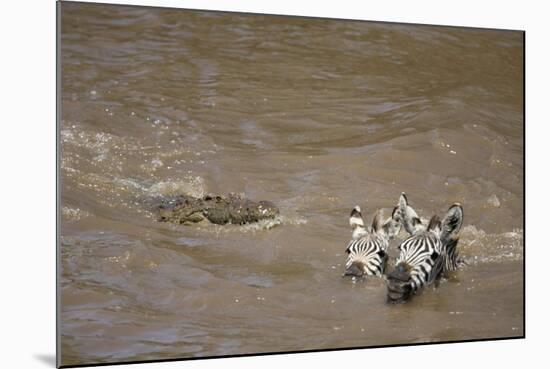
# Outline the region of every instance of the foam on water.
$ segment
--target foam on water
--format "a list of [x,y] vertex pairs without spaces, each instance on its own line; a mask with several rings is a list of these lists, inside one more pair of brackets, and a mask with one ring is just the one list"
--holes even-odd
[[[246,233],[250,232],[254,233],[258,231],[268,230],[280,225],[290,225],[299,226],[307,223],[307,219],[301,217],[289,215],[279,215],[272,219],[264,219],[254,223],[251,223],[235,227],[228,228],[229,231],[232,231],[231,228],[239,232]],[[225,232],[225,228],[222,228],[224,226],[217,226],[217,228],[221,228]]]
[[151,196],[176,195],[181,194],[185,194],[196,197],[200,197],[204,196],[206,192],[205,189],[204,179],[199,176],[188,176],[185,180],[171,181],[164,181],[154,184],[147,189],[146,193]]
[[182,231],[182,232],[188,227],[192,227],[200,232],[213,233],[218,237],[223,234],[234,233],[253,233],[269,230],[282,225],[295,226],[300,226],[308,223],[306,218],[293,215],[279,215],[272,219],[264,219],[257,222],[242,225],[232,224],[227,224],[223,225],[213,224],[207,221],[200,222],[191,226],[187,225],[168,224],[167,226],[175,232]]
[[458,250],[461,255],[465,257],[466,262],[471,265],[476,265],[480,263],[496,263],[512,261],[519,261],[523,259],[523,229],[514,229],[510,231],[497,234],[491,234],[477,228],[473,225],[467,225],[462,229],[460,239],[458,245]]
[[80,220],[83,218],[90,216],[90,213],[79,208],[72,207],[68,206],[63,206],[61,209],[61,214],[64,220],[71,222],[75,222]]

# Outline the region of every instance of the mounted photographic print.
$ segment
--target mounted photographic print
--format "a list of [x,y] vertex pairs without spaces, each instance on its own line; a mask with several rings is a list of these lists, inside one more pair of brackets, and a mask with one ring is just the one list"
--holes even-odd
[[58,365],[65,366],[189,359],[524,337],[524,31],[482,29],[70,2],[58,2]]

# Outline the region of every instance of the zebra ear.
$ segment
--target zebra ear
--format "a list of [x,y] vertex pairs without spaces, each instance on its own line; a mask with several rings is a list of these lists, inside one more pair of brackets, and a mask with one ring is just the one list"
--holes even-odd
[[437,234],[439,234],[441,231],[441,222],[440,218],[436,215],[434,215],[430,220],[428,227],[427,226],[427,231],[431,231]]
[[382,230],[384,224],[383,215],[381,209],[377,210],[373,218],[372,226],[372,230],[375,232]]
[[361,210],[359,206],[355,206],[352,210],[350,216],[349,222],[351,227],[352,227],[353,232],[352,233],[352,237],[353,239],[357,239],[363,236],[367,233],[361,213]]
[[390,240],[392,239],[400,232],[401,228],[401,217],[399,212],[398,207],[395,207],[392,212],[392,213],[391,217],[386,220],[383,226],[384,231]]
[[362,217],[361,210],[359,206],[355,206],[352,210],[350,216],[349,222],[352,229],[355,229],[356,227],[360,227],[364,228],[364,222]]
[[422,223],[420,218],[414,209],[409,205],[407,195],[403,192],[400,197],[398,203],[398,210],[401,216],[405,230],[412,235],[416,233],[422,229]]
[[403,192],[402,192],[399,198],[398,204],[398,208],[404,211],[408,205],[408,200],[406,194]]
[[463,209],[461,204],[455,203],[449,209],[444,217],[442,221],[442,240],[450,239],[453,234],[456,235],[460,231],[463,221]]
[[399,207],[397,206],[395,206],[392,211],[392,218],[399,221],[401,220],[399,213]]

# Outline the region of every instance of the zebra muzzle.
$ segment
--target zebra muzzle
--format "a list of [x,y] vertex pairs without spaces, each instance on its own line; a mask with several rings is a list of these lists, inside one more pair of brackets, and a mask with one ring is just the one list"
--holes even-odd
[[389,281],[387,285],[387,301],[390,303],[401,303],[406,301],[411,295],[412,289],[410,285],[406,283],[400,282],[394,283],[393,281]]
[[387,301],[390,303],[400,303],[406,301],[410,296],[412,292],[412,287],[410,283],[410,276],[405,266],[400,264],[397,268],[385,277],[387,288]]
[[347,267],[343,275],[343,277],[362,277],[364,274],[363,268],[359,265],[357,263],[353,263],[348,267]]

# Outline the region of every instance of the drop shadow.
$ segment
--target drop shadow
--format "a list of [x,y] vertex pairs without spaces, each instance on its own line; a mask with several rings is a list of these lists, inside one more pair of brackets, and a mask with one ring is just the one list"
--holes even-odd
[[51,367],[56,367],[56,358],[55,354],[35,354],[33,355],[35,359]]

